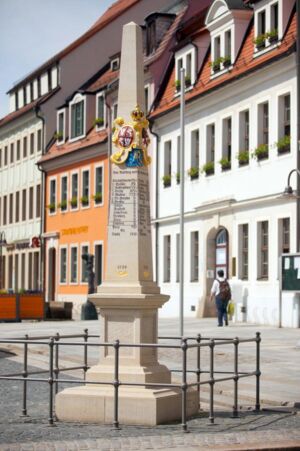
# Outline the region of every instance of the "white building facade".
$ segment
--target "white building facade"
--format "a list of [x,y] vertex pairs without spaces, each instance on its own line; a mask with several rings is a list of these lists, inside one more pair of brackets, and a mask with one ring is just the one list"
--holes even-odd
[[[205,56],[202,43],[209,41],[207,33],[194,34],[194,54],[197,80],[193,86],[186,85],[185,138],[185,225],[184,280],[185,284],[184,311],[186,316],[215,316],[215,307],[209,300],[210,291],[217,269],[223,269],[230,281],[236,306],[234,319],[251,323],[277,325],[279,317],[279,256],[283,253],[296,251],[297,212],[295,199],[282,196],[290,170],[297,168],[297,94],[296,63],[293,38],[294,2],[255,1],[254,10],[241,2],[214,0],[207,14],[206,23],[212,50]],[[161,316],[179,316],[179,206],[180,195],[179,162],[180,131],[178,97],[174,87],[178,78],[177,66],[184,67],[192,80],[191,65],[184,60],[184,45],[174,56],[174,70],[163,95],[153,113],[154,129],[159,136],[157,169],[158,203],[156,213],[158,281],[163,293],[170,294],[171,298],[162,310]],[[288,327],[300,327],[300,300],[298,294],[283,293],[282,324]],[[265,34],[263,46],[258,47],[259,40],[254,42],[261,32]],[[191,48],[190,44],[186,49],[187,55]],[[263,12],[263,17],[256,15]]]

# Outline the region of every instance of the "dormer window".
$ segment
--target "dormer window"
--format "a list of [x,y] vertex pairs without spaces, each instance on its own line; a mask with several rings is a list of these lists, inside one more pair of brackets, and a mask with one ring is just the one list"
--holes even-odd
[[102,92],[100,93],[98,93],[96,97],[96,117],[94,122],[94,126],[95,124],[97,130],[102,129],[105,127],[105,102],[104,93]]
[[115,71],[119,70],[120,64],[120,58],[118,57],[119,58],[115,58],[111,60],[111,65],[110,63],[111,71]]
[[185,70],[185,88],[187,89],[191,87],[195,83],[196,75],[195,46],[191,45],[186,46],[177,52],[175,56],[175,73],[176,71],[175,80],[175,87],[177,92],[179,92],[181,88],[181,69],[184,68]]
[[254,4],[255,32],[254,44],[255,46],[255,53],[260,52],[265,49],[271,48],[282,38],[284,31],[284,27],[286,26],[288,18],[289,10],[292,6],[291,0],[285,1],[285,7],[283,11],[282,0],[264,2],[264,5]]
[[56,135],[57,144],[63,144],[65,141],[65,109],[58,111],[57,116],[57,130],[55,135]]
[[245,4],[243,0],[235,0],[234,2],[227,0],[215,0],[210,7],[206,17],[205,23],[211,35],[211,73],[213,77],[217,73],[223,73],[234,63],[240,49],[252,15],[251,9]]
[[81,138],[85,136],[85,97],[80,94],[77,94],[74,99],[70,104],[70,141],[75,140]]

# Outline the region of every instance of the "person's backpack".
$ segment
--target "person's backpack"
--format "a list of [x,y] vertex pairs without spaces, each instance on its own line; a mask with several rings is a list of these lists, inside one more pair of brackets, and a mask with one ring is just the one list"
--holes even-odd
[[226,278],[224,281],[219,281],[218,279],[219,284],[219,288],[220,292],[218,296],[219,296],[222,301],[229,301],[231,298],[231,291],[230,286]]

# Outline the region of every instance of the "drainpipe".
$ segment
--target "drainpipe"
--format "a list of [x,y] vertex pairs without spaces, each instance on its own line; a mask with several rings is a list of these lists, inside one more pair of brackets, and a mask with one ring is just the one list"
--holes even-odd
[[[297,76],[297,169],[300,170],[300,0],[297,0],[296,4],[297,12],[297,39],[296,54]],[[296,251],[300,253],[300,178],[297,176],[297,198],[296,203],[297,201],[296,226]]]
[[[149,126],[151,134],[155,136],[156,138],[156,160],[155,183],[155,217],[156,221],[158,219],[159,211],[158,207],[159,189],[159,147],[160,137],[157,133],[152,130],[153,124],[154,126],[153,122],[149,121]],[[155,224],[155,277],[156,283],[158,283],[159,277],[159,268],[158,247],[159,247],[158,238],[159,224],[157,221]]]
[[[45,171],[38,165],[36,166],[41,173],[41,213],[40,236],[40,280],[39,282],[41,291],[45,294],[45,248],[44,241],[42,237],[44,231],[45,219]],[[38,104],[35,109],[35,113],[37,118],[41,120],[43,125],[42,128],[42,155],[44,155],[45,151],[44,145],[45,141],[44,132],[45,134],[45,119],[40,113],[40,108]]]

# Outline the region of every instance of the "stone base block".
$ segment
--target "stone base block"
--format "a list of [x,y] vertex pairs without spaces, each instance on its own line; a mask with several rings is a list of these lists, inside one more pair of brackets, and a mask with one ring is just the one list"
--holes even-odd
[[[181,419],[181,390],[173,389],[148,389],[141,387],[119,387],[119,419],[120,425],[124,424],[131,425],[144,425],[151,426]],[[100,386],[85,386],[66,389],[56,395],[56,415],[59,420],[70,422],[79,422],[108,424],[112,424],[114,419],[114,390],[110,387]],[[188,416],[197,414],[199,407],[198,391],[190,389],[187,395],[187,412]]]

